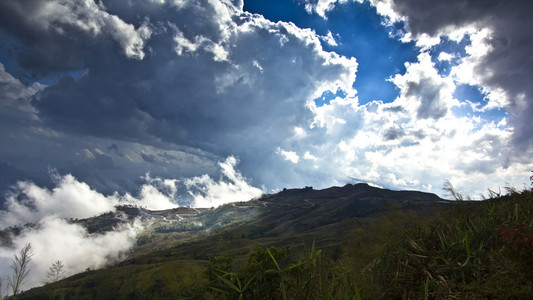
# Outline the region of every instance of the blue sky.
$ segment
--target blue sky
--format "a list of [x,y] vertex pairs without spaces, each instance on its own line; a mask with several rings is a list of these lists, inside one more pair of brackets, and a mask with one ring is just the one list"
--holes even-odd
[[356,57],[358,61],[358,80],[353,84],[358,92],[360,102],[364,103],[374,100],[382,100],[386,102],[392,102],[399,94],[398,89],[386,79],[397,73],[405,70],[404,65],[406,61],[415,61],[419,50],[413,43],[404,43],[389,36],[390,29],[380,24],[382,17],[377,14],[376,9],[368,3],[347,3],[341,4],[328,14],[329,18],[325,19],[315,14],[310,14],[305,11],[303,4],[295,1],[245,1],[244,10],[253,13],[257,13],[274,22],[280,21],[291,22],[302,28],[310,28],[316,31],[319,35],[326,36],[331,33],[337,44],[333,47],[324,41],[322,44],[325,50],[332,51],[350,57]]
[[[459,192],[477,198],[489,188],[495,190],[505,186],[530,187],[529,177],[533,168],[533,63],[532,2],[528,0],[452,0],[429,3],[425,0],[302,0],[295,1],[185,0],[18,1],[1,0],[0,11],[0,228],[31,222],[40,225],[13,241],[16,248],[30,241],[42,256],[36,257],[28,287],[42,284],[55,253],[60,253],[70,274],[104,265],[104,260],[86,261],[84,257],[116,257],[131,247],[139,227],[121,228],[111,234],[88,238],[82,229],[65,222],[64,218],[83,218],[109,211],[117,204],[131,204],[158,210],[182,205],[210,207],[233,201],[242,201],[286,188],[312,186],[316,189],[361,182],[396,190],[419,190],[449,197],[442,189],[444,180],[449,180]],[[9,262],[15,250],[1,247],[0,262]],[[101,248],[101,244],[117,246]]]

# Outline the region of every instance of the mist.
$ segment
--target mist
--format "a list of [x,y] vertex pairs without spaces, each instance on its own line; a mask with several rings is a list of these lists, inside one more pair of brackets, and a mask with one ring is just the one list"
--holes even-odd
[[89,234],[85,228],[77,224],[72,224],[56,216],[48,216],[39,221],[37,229],[26,230],[14,239],[12,247],[0,247],[0,263],[3,267],[0,271],[2,278],[10,277],[11,271],[9,266],[14,255],[27,243],[31,243],[33,250],[30,265],[30,270],[27,280],[22,288],[26,289],[44,284],[47,280],[47,274],[50,266],[58,260],[62,262],[64,266],[63,276],[69,276],[83,271],[87,269],[98,269],[110,263],[115,262],[126,256],[129,250],[135,243],[137,234],[143,229],[139,222],[121,226],[112,231],[101,234]]
[[[45,284],[47,280],[47,273],[51,265],[58,260],[64,264],[64,276],[69,276],[90,269],[98,269],[126,258],[131,248],[135,246],[137,236],[145,228],[139,220],[118,226],[111,231],[103,233],[90,233],[81,225],[68,222],[70,218],[88,218],[115,210],[116,205],[131,205],[153,210],[163,210],[191,204],[195,207],[216,207],[229,202],[249,200],[262,194],[262,190],[251,186],[236,168],[238,161],[235,157],[231,156],[219,164],[219,177],[213,178],[207,174],[186,179],[168,179],[153,177],[147,174],[143,177],[144,183],[140,186],[136,195],[116,192],[110,195],[105,195],[90,187],[87,183],[80,181],[70,174],[62,175],[51,173],[56,186],[49,189],[28,181],[17,182],[5,196],[5,210],[0,211],[0,229],[16,226],[22,228],[20,234],[11,237],[11,245],[0,245],[0,277],[5,278],[11,274],[10,263],[14,256],[26,243],[31,243],[33,250],[29,276],[22,288],[27,289]],[[21,226],[24,224],[33,224],[30,226]],[[188,196],[187,200],[182,195]]]

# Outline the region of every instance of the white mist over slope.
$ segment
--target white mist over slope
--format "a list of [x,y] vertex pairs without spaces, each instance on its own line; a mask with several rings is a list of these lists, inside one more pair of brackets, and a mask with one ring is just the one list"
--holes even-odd
[[[153,210],[169,209],[187,204],[178,196],[185,194],[194,199],[188,202],[197,207],[211,207],[230,202],[247,200],[261,195],[262,191],[250,185],[236,168],[238,161],[235,157],[231,156],[219,163],[220,177],[215,179],[208,175],[184,179],[169,179],[153,178],[148,174],[144,177],[145,183],[140,187],[137,195],[115,193],[107,196],[97,191],[69,174],[62,176],[53,173],[56,186],[51,189],[40,187],[31,182],[18,182],[6,196],[5,210],[0,211],[0,229],[30,223],[37,224],[32,227],[25,227],[20,235],[13,237],[12,246],[0,245],[0,277],[5,278],[11,274],[10,263],[15,254],[27,243],[32,243],[34,255],[31,260],[29,277],[23,289],[39,286],[45,283],[48,270],[52,263],[59,260],[64,264],[65,276],[76,274],[90,268],[100,268],[123,258],[135,244],[137,235],[143,230],[142,224],[136,220],[133,224],[123,225],[103,234],[90,234],[82,226],[67,222],[68,218],[87,218],[115,210],[115,206],[125,204],[138,206]],[[178,187],[185,187],[183,191],[179,191]]]
[[11,272],[9,266],[14,255],[27,243],[31,243],[33,250],[33,255],[31,259],[29,276],[22,288],[27,289],[44,284],[47,280],[47,273],[51,264],[59,260],[64,264],[64,276],[69,276],[83,271],[88,268],[92,269],[99,268],[125,257],[131,247],[135,245],[136,235],[143,229],[139,223],[124,225],[104,234],[88,234],[87,230],[78,224],[72,224],[56,216],[48,216],[40,220],[36,229],[27,230],[22,234],[14,239],[12,247],[0,247],[0,263],[1,267],[0,274],[3,278],[10,276]]

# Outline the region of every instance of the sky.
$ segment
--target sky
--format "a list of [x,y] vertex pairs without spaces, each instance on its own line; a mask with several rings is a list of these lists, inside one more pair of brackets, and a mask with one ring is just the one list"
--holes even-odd
[[[16,183],[24,181],[52,190],[58,184],[51,173],[72,177],[104,195],[138,194],[148,178],[173,181],[177,191],[174,203],[197,206],[195,195],[206,191],[205,186],[185,184],[197,177],[271,193],[286,187],[312,186],[319,188],[363,181],[390,189],[415,189],[444,195],[443,180],[450,180],[458,190],[475,197],[484,191],[510,185],[518,188],[527,187],[532,166],[531,84],[532,61],[528,11],[533,5],[526,1],[473,1],[455,0],[445,4],[411,0],[347,0],[241,1],[237,0],[153,1],[19,1],[1,1],[0,43],[0,187],[3,195],[21,192]],[[219,164],[229,161],[236,178],[228,178]]]
[[[54,0],[4,0],[0,4],[0,190],[2,206],[0,224],[1,228],[29,222],[41,224],[38,228],[24,231],[9,247],[0,247],[0,258],[5,266],[15,252],[28,242],[35,244],[34,271],[30,286],[40,285],[50,263],[63,258],[69,274],[106,265],[98,257],[117,259],[134,244],[140,224],[119,228],[108,235],[90,235],[80,227],[63,221],[67,218],[85,218],[111,210],[118,204],[134,204],[157,210],[182,205],[210,207],[233,201],[241,201],[286,188],[310,186],[318,188],[361,182],[396,190],[419,190],[449,197],[441,188],[447,179],[463,194],[478,198],[489,189],[497,190],[504,187],[527,188],[533,165],[533,70],[532,1],[495,0],[283,0],[99,0],[74,1]],[[103,247],[111,239],[117,241],[116,247]],[[74,263],[90,255],[84,265]]]

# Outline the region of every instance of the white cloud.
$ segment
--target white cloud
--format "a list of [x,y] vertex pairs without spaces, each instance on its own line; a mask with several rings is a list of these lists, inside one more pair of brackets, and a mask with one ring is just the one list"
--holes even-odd
[[182,32],[178,31],[174,37],[174,41],[176,44],[175,50],[178,55],[182,55],[187,52],[194,53],[200,47],[200,43],[202,39],[201,37],[196,37],[196,41],[194,42],[190,41],[189,39],[185,38]]
[[223,162],[218,163],[223,173],[218,182],[214,180],[208,175],[204,175],[187,179],[184,182],[190,194],[194,199],[194,206],[206,208],[209,207],[217,207],[223,204],[228,203],[242,201],[247,201],[262,194],[262,190],[251,186],[241,174],[235,168],[238,162],[235,157],[230,156]]
[[326,36],[322,36],[321,39],[329,45],[332,46],[338,46],[338,45],[333,36],[331,32],[332,31],[328,31],[328,34]]
[[292,151],[286,151],[278,147],[277,152],[280,155],[286,160],[289,161],[294,164],[297,164],[300,158],[298,154],[296,152]]
[[263,72],[263,68],[257,60],[253,60],[252,62],[253,66],[254,66],[261,72]]
[[53,215],[63,218],[71,217],[78,218],[87,218],[114,209],[114,205],[118,204],[118,198],[113,196],[107,197],[93,190],[85,183],[77,181],[72,175],[68,175],[57,178],[57,186],[51,190],[39,187],[31,182],[18,182],[16,188],[6,198],[7,211],[0,211],[0,223],[3,228],[9,226],[29,222],[36,222],[47,216]]
[[[458,82],[477,86],[486,96],[487,103],[480,110],[484,112],[489,110],[502,108],[514,116],[509,119],[509,123],[514,129],[512,143],[518,156],[532,144],[533,124],[528,121],[533,115],[533,102],[529,100],[533,94],[528,83],[533,75],[529,58],[533,44],[533,40],[525,28],[531,27],[532,22],[527,13],[533,8],[531,3],[523,0],[519,3],[502,0],[483,2],[455,0],[435,3],[431,5],[422,5],[416,0],[370,0],[369,2],[385,20],[384,25],[389,26],[394,25],[393,34],[405,42],[414,41],[423,52],[432,49],[445,39],[457,42],[470,41],[470,45],[465,46],[466,54],[451,70],[452,78]],[[306,0],[306,8],[308,12],[315,12],[323,17],[337,5],[345,1],[328,0],[324,1]],[[449,57],[440,56],[441,60]],[[398,30],[398,26],[405,27]],[[403,26],[398,22],[403,22]]]
[[303,158],[307,160],[317,161],[318,159],[317,157],[313,155],[308,151],[307,150],[304,154]]
[[424,119],[431,118],[438,119],[447,115],[451,107],[459,104],[457,100],[452,97],[455,90],[455,84],[451,78],[444,78],[440,76],[434,66],[428,53],[423,53],[418,56],[418,62],[414,63],[406,63],[406,73],[402,75],[398,74],[389,80],[401,89],[400,97],[397,101],[402,107],[408,110],[412,113],[416,114],[417,118]]
[[441,52],[438,57],[437,59],[440,61],[451,61],[455,56],[456,55],[445,52]]
[[[306,0],[305,3],[305,7],[306,11],[310,14],[314,12],[315,13],[322,17],[322,18],[327,19],[327,18],[326,14],[335,8],[335,5],[345,3],[349,1],[347,0]],[[354,1],[361,2],[361,3],[365,0],[352,0]]]
[[285,153],[304,153],[312,144],[313,161],[303,160],[298,163],[298,172],[308,175],[304,181],[311,182],[313,177],[325,178],[315,174],[329,174],[331,181],[344,182],[349,178],[375,183],[389,188],[426,190],[444,196],[441,190],[443,179],[450,179],[466,193],[475,197],[499,182],[508,182],[512,185],[521,186],[531,164],[525,165],[519,161],[513,161],[508,145],[513,131],[507,127],[477,118],[456,117],[450,108],[461,105],[453,96],[455,84],[451,77],[440,77],[428,53],[421,53],[416,62],[406,64],[406,72],[390,79],[400,90],[400,96],[390,104],[376,101],[360,106],[355,99],[337,98],[320,107],[309,104],[315,119],[305,138],[292,141],[282,148]]
[[121,202],[132,204],[150,209],[151,210],[162,210],[177,207],[179,201],[177,193],[177,188],[178,180],[172,179],[151,178],[148,173],[145,178],[147,183],[142,185],[136,198],[127,193],[121,198]]
[[[25,290],[46,283],[47,275],[51,264],[59,260],[64,264],[64,276],[69,276],[83,271],[89,268],[94,269],[103,267],[108,264],[125,257],[130,248],[135,244],[136,236],[142,229],[138,223],[131,225],[125,225],[103,234],[88,234],[86,229],[79,225],[67,223],[64,219],[56,216],[47,216],[40,220],[36,229],[25,229],[22,234],[14,238],[12,248],[0,247],[0,263],[4,266],[8,266],[14,255],[27,243],[31,243],[34,254],[31,258],[30,269],[26,284],[20,288]],[[0,276],[4,278],[10,275],[10,268],[0,268]]]

